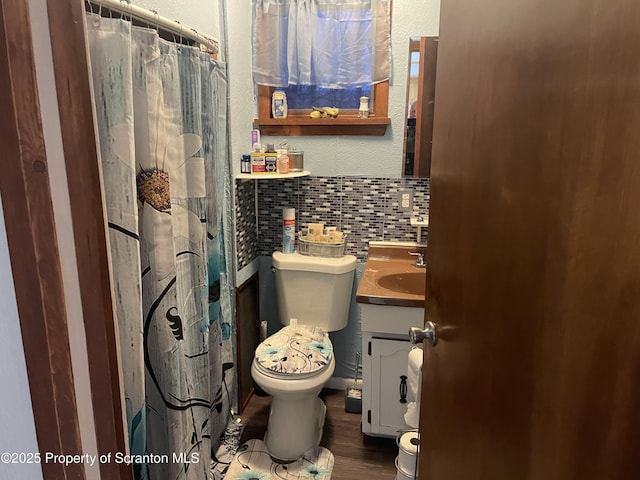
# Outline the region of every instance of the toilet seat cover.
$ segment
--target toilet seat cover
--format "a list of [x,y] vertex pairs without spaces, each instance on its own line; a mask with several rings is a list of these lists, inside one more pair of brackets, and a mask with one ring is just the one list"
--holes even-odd
[[309,376],[309,374],[316,374],[328,366],[332,359],[333,349],[328,334],[318,327],[302,325],[289,325],[264,340],[256,349],[255,358],[259,365],[267,370],[278,374]]

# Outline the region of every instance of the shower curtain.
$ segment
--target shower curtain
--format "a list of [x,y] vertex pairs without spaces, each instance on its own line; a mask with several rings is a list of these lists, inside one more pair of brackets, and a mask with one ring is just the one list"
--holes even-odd
[[87,23],[107,217],[121,365],[132,465],[136,479],[208,479],[212,453],[235,405],[234,335],[231,322],[233,306],[224,246],[223,207],[230,180],[227,158],[226,104],[227,92],[225,68],[197,49],[161,40],[155,30],[136,27],[121,19],[101,18],[89,13]]

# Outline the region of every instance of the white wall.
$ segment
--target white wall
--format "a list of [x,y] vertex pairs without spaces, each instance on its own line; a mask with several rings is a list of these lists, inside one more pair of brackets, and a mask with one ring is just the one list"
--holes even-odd
[[[0,198],[0,310],[2,317],[0,324],[0,380],[3,392],[0,396],[0,424],[2,433],[0,437],[0,452],[33,453],[38,452],[38,448],[22,340],[8,249],[2,203]],[[3,461],[0,465],[0,478],[14,479],[23,478],[38,480],[43,478],[40,466],[36,464],[10,464]]]
[[206,36],[217,40],[221,40],[220,16],[218,10],[219,0],[131,0],[134,5],[150,10],[155,10],[158,14],[171,20],[178,21],[186,27],[191,28]]

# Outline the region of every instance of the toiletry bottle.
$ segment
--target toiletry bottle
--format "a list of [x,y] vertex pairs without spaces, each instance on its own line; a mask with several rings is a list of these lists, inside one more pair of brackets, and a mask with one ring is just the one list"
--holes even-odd
[[256,129],[252,129],[254,130],[251,130],[251,146],[255,152],[256,151],[256,144],[258,147],[257,146],[258,150],[261,143],[260,136],[260,130]]
[[273,144],[268,144],[267,149],[265,153],[265,172],[275,174],[277,173],[277,157],[278,155],[275,150]]
[[257,143],[254,147],[254,152],[251,153],[251,174],[261,174],[265,173],[265,153],[261,152],[261,146]]
[[288,174],[289,172],[289,157],[286,149],[283,149],[278,156],[278,173],[283,174]]
[[273,118],[283,119],[287,118],[287,99],[286,95],[284,91],[276,88],[272,96],[272,114]]
[[369,116],[369,98],[365,96],[361,96],[363,97],[360,97],[360,104],[359,108],[358,115],[361,118],[368,118]]
[[241,173],[251,173],[251,155],[249,154],[243,154],[241,158]]
[[293,254],[295,251],[295,208],[283,208],[283,245],[282,252],[286,254]]

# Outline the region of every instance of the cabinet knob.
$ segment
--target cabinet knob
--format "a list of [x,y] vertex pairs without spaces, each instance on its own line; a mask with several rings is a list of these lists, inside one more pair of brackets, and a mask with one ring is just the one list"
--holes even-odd
[[409,332],[409,336],[411,343],[416,344],[422,343],[425,339],[430,346],[435,346],[437,342],[436,324],[430,321],[426,321],[424,330],[418,327],[414,327],[410,328]]

